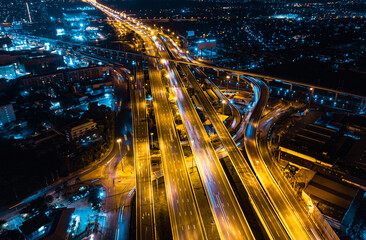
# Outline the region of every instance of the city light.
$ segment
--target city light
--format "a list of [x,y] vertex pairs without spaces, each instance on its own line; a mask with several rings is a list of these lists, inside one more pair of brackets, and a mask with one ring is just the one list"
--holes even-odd
[[[362,213],[366,168],[366,148],[363,143],[366,135],[366,99],[363,85],[365,32],[364,28],[365,8],[359,1],[325,1],[299,2],[277,1],[214,1],[209,4],[198,1],[163,4],[141,4],[136,2],[84,0],[78,2],[50,1],[0,3],[0,85],[1,92],[0,121],[1,153],[5,161],[0,171],[3,196],[0,200],[1,234],[20,234],[26,239],[58,236],[63,239],[117,239],[129,237],[132,228],[136,239],[170,238],[175,239],[254,239],[265,236],[270,239],[307,240],[351,238],[357,240],[366,235],[365,218]],[[34,179],[34,169],[39,169],[38,178]],[[58,220],[59,216],[69,220],[65,223]],[[237,189],[245,191],[243,199]],[[31,224],[33,233],[26,233]],[[61,230],[59,222],[68,227]]]

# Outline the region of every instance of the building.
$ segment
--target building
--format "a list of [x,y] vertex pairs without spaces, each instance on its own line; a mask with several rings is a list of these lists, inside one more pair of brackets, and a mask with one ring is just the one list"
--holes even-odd
[[64,72],[58,72],[54,73],[41,75],[31,76],[27,76],[22,79],[23,84],[25,88],[29,90],[29,89],[43,87],[46,85],[53,83],[63,83],[64,81]]
[[51,226],[51,221],[46,215],[42,214],[39,214],[27,220],[22,224],[19,228],[24,237],[25,240],[31,240],[40,238],[43,235],[48,232]]
[[16,117],[14,112],[13,105],[11,104],[6,104],[8,105],[0,106],[0,126],[2,126],[6,123],[11,122],[16,120]]
[[72,215],[75,210],[74,208],[61,208],[58,209],[48,217],[44,214],[40,214],[24,222],[19,228],[25,240],[33,240],[37,239],[41,240],[62,239],[68,239],[68,232],[67,232]]
[[77,69],[73,69],[66,72],[65,76],[65,80],[68,82],[76,82],[84,80],[90,80],[101,79],[108,75],[109,75],[109,67],[106,67],[99,66],[95,67],[89,67]]
[[3,78],[8,80],[12,79],[16,79],[16,78],[24,75],[25,74],[25,70],[23,65],[18,63],[19,62],[15,62],[8,65],[6,65],[0,66],[0,79]]
[[63,84],[66,82],[77,82],[85,80],[92,80],[103,79],[104,77],[109,75],[109,67],[104,67],[99,66],[97,67],[89,67],[77,69],[72,69],[64,71],[57,71],[40,75],[27,76],[23,77],[22,81],[25,88],[29,90],[35,88],[43,87],[50,84],[55,83]]
[[72,123],[65,127],[65,135],[68,141],[71,141],[79,138],[86,134],[88,132],[96,129],[97,124],[91,120],[90,121],[86,120],[86,121]]
[[60,208],[55,214],[53,218],[52,224],[48,233],[43,237],[40,239],[47,240],[64,239],[68,239],[68,234],[67,230],[68,230],[72,215],[75,210],[74,208]]
[[88,96],[78,92],[74,92],[72,93],[68,93],[62,94],[62,98],[63,97],[66,99],[68,99],[76,104],[79,104],[87,100],[88,98]]
[[294,162],[298,165],[306,167],[310,167],[306,164],[314,164],[325,167],[332,167],[336,160],[331,157],[336,152],[338,148],[335,148],[335,143],[339,138],[336,130],[315,124],[309,124],[295,132],[290,132],[283,137],[284,141],[281,141],[279,149],[281,153],[281,158]]
[[64,65],[64,61],[62,56],[51,54],[35,53],[31,53],[33,54],[28,54],[25,59],[21,60],[25,67],[25,70],[33,75],[37,74],[41,74],[53,72],[59,67]]
[[[12,40],[7,36],[8,37],[0,37],[0,50],[7,49],[9,45],[10,46],[12,44]],[[0,30],[1,32],[1,28]]]
[[357,187],[340,180],[332,179],[323,175],[316,174],[307,185],[304,191],[310,196],[312,200],[317,206],[320,211],[324,214],[330,225],[339,230],[343,227],[345,229],[348,227],[354,218],[362,198],[365,192]]

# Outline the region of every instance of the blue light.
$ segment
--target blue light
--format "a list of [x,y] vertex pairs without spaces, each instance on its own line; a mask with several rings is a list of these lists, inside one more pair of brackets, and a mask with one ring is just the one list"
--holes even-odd
[[56,36],[60,36],[65,35],[65,29],[61,28],[60,29],[56,29]]

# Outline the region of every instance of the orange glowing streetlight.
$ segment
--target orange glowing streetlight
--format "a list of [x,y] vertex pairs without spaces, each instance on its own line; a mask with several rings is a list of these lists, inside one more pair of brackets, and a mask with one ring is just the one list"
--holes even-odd
[[124,173],[123,159],[122,160],[121,147],[122,140],[123,139],[119,138],[115,141],[118,143],[120,156],[121,160],[122,173],[123,171]]

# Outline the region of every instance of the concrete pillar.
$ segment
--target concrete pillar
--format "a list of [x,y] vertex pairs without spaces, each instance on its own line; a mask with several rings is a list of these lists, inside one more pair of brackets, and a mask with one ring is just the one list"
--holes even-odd
[[338,92],[336,92],[335,97],[335,101],[337,101],[338,96]]
[[290,93],[292,90],[293,84],[291,82],[290,87]]
[[218,69],[217,71],[217,77],[221,76],[220,75],[220,71]]

